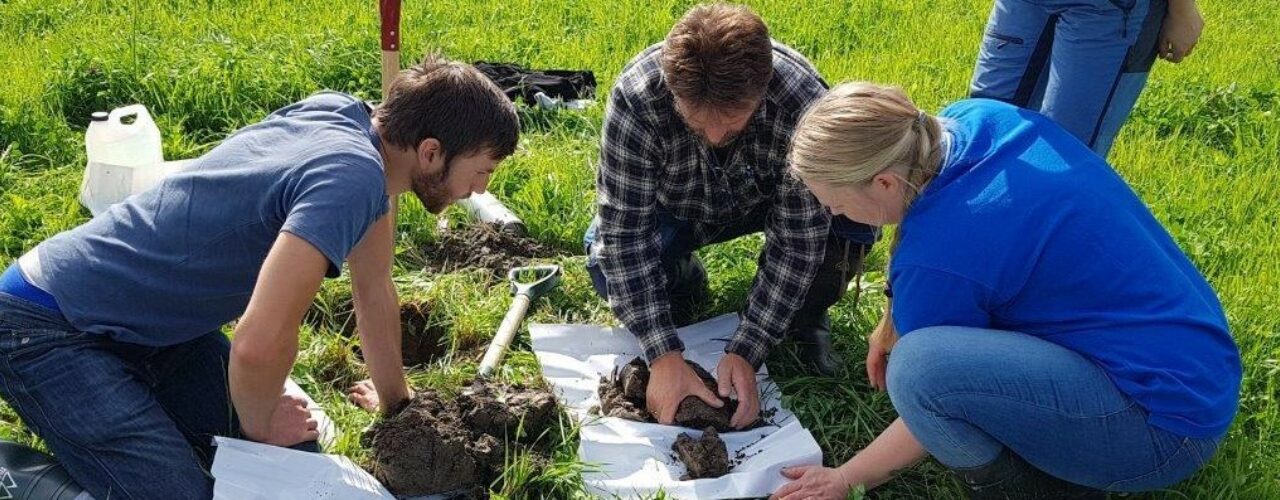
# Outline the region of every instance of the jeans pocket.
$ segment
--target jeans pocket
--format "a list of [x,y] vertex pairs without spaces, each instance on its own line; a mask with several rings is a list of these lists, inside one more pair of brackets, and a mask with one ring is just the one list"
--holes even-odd
[[87,333],[73,330],[51,329],[23,329],[4,332],[0,339],[0,354],[11,360],[17,359],[35,350],[46,349],[71,342],[84,337]]
[[985,34],[988,38],[992,39],[994,44],[997,49],[1002,48],[1010,44],[1019,45],[1025,44],[1024,38],[1003,34],[988,28]]

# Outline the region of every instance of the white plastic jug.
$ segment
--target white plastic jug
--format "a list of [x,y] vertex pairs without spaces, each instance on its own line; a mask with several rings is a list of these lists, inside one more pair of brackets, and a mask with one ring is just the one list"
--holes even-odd
[[[88,160],[80,194],[80,201],[95,215],[131,195],[143,192],[157,184],[163,177],[163,159],[161,135],[146,107],[140,104],[136,104],[115,109],[109,113],[95,112],[86,133],[86,149]],[[133,117],[132,121],[125,123],[128,117]]]

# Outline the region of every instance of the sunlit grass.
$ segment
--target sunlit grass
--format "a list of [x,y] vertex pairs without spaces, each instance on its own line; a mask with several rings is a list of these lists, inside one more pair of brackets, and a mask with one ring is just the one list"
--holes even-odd
[[[161,125],[168,159],[196,157],[231,131],[325,87],[376,100],[379,94],[376,15],[372,2],[233,0],[104,1],[0,0],[0,264],[6,264],[36,243],[88,218],[75,200],[84,163],[83,132],[89,112],[134,102],[147,103]],[[1276,0],[1260,2],[1202,2],[1209,25],[1196,54],[1183,65],[1158,64],[1149,87],[1112,153],[1112,161],[1211,281],[1223,302],[1246,365],[1240,413],[1221,451],[1202,473],[1159,498],[1280,498],[1280,287],[1280,33]],[[828,81],[871,80],[902,85],[921,106],[933,110],[964,96],[990,0],[820,2],[752,0],[777,37],[811,57]],[[693,2],[675,0],[452,2],[406,2],[403,22],[405,65],[431,49],[461,60],[512,61],[530,66],[594,70],[604,93],[629,58],[658,39]],[[498,171],[490,188],[525,220],[533,237],[564,251],[581,253],[581,236],[593,214],[594,172],[603,102],[583,112],[521,111],[525,130],[518,153]],[[403,300],[425,303],[448,333],[446,356],[407,372],[413,385],[455,391],[476,372],[481,347],[497,328],[509,302],[507,284],[480,270],[437,276],[421,270],[422,247],[434,239],[439,219],[406,198],[398,225],[396,282]],[[886,396],[870,391],[864,376],[865,334],[877,320],[883,297],[868,292],[856,306],[849,296],[834,309],[837,347],[848,363],[845,375],[830,379],[799,377],[785,351],[769,361],[789,405],[818,439],[830,465],[846,460],[895,416]],[[349,281],[327,282],[301,335],[300,358],[293,375],[336,420],[342,431],[332,451],[364,460],[359,434],[374,417],[345,402],[340,386],[362,372],[342,323],[351,309]],[[497,497],[568,497],[581,493],[575,428],[557,429],[550,465],[537,467],[526,455],[509,456],[507,473],[490,487]],[[751,285],[760,238],[750,237],[699,252],[711,273],[714,294],[705,316],[737,310]],[[535,306],[528,321],[614,323],[606,304],[594,296],[580,256],[555,259],[566,268],[562,287]],[[960,491],[938,465],[926,462],[873,494],[883,498],[957,497]],[[498,375],[505,380],[534,380],[539,370],[523,332]],[[0,437],[35,443],[9,409],[0,405]],[[443,215],[453,224],[465,223],[465,213],[454,208]],[[871,269],[884,266],[883,248],[876,248]],[[873,289],[884,277],[874,271],[865,279]]]

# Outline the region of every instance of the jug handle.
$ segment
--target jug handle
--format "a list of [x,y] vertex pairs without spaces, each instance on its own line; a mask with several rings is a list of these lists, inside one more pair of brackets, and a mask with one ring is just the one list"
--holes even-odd
[[[109,114],[109,122],[116,123],[127,126],[144,125],[153,121],[145,105],[141,104],[134,104],[114,109]],[[125,124],[121,121],[125,116],[136,115],[135,121],[131,124]]]

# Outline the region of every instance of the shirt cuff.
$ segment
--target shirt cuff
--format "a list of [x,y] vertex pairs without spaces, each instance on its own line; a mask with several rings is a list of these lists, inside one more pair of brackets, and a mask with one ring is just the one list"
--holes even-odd
[[725,352],[739,355],[749,362],[757,372],[763,364],[768,355],[771,346],[763,342],[757,337],[753,338],[744,330],[740,329],[738,334],[734,337],[726,347]]
[[684,343],[679,339],[674,330],[669,331],[654,332],[644,337],[639,338],[644,354],[645,359],[651,364],[656,359],[672,351],[680,351],[684,350]]

